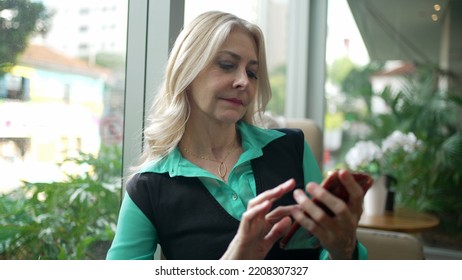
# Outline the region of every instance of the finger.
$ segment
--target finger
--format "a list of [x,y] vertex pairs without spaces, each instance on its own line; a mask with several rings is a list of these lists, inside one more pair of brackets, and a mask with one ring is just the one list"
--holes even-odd
[[292,212],[292,215],[297,222],[304,229],[314,235],[322,242],[328,237],[327,230],[323,225],[318,223],[309,216],[307,216],[305,212],[304,212],[300,209],[299,209],[294,208]]
[[269,223],[272,225],[279,221],[286,216],[290,216],[293,208],[298,206],[294,205],[290,205],[288,206],[280,206],[273,210],[265,216],[266,219],[268,223]]
[[[335,215],[340,213],[346,210],[347,206],[343,200],[337,197],[326,189],[321,187],[317,185],[312,184],[307,187],[307,192],[313,197],[313,201],[319,201],[324,205],[320,207],[327,207],[328,209],[323,209],[323,213],[326,213],[330,215],[334,214]],[[329,209],[332,212],[333,213],[329,213]]]
[[[316,205],[315,205],[311,198],[309,198],[307,194],[303,191],[300,189],[296,189],[293,193],[294,198],[297,203],[302,210],[309,214],[310,213],[318,208],[320,208]],[[307,186],[307,191],[308,189],[309,188],[315,188],[317,185],[314,183],[308,183]]]
[[[303,191],[299,190],[294,190],[294,198],[297,202],[300,210],[305,217],[299,215],[300,219],[304,218],[308,217],[310,221],[314,221],[316,223],[322,224],[327,223],[331,223],[331,217],[318,205],[306,195]],[[307,190],[316,189],[321,189],[318,184],[312,183],[307,184]]]
[[361,215],[362,211],[362,207],[365,193],[364,192],[361,187],[356,181],[352,175],[348,170],[341,170],[339,173],[339,178],[344,185],[347,190],[349,194],[349,199],[348,204],[353,211],[357,213],[355,214]]
[[265,237],[265,241],[272,245],[273,244],[288,232],[292,222],[290,218],[289,217],[285,217],[282,219],[273,226],[270,231]]
[[272,189],[266,191],[262,193],[256,197],[250,200],[248,204],[248,209],[255,206],[256,205],[258,205],[264,201],[267,200],[273,201],[281,197],[295,187],[295,181],[294,179],[290,179],[285,182]]
[[336,215],[337,211],[344,211],[341,207],[346,208],[346,205],[341,200],[337,198],[328,191],[316,184],[311,183],[307,185],[307,190],[311,195],[313,200],[304,200],[302,196],[307,196],[300,192],[297,193],[297,197],[294,199],[301,201],[300,203],[313,220],[320,224],[325,225],[332,223],[332,212]]
[[303,228],[308,231],[310,231],[314,229],[315,226],[316,228],[316,222],[310,218],[310,216],[305,213],[302,209],[298,208],[294,208],[291,214],[295,221]]
[[351,173],[347,170],[340,170],[339,173],[339,178],[342,183],[346,188],[350,196],[357,197],[362,197],[364,196],[364,192],[361,187],[356,181]]
[[272,203],[269,201],[263,201],[263,202],[245,211],[242,217],[241,224],[240,222],[239,230],[242,230],[241,229],[245,232],[247,232],[251,230],[252,225],[255,220],[259,218],[264,219],[264,216],[267,214],[271,207]]

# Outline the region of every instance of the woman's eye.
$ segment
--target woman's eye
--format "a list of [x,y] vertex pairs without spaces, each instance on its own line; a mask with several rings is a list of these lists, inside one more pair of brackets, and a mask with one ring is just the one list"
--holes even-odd
[[258,79],[256,71],[253,71],[249,70],[248,69],[247,74],[249,78],[257,80]]
[[234,68],[234,64],[230,62],[220,62],[218,63],[220,68],[226,70],[230,70]]

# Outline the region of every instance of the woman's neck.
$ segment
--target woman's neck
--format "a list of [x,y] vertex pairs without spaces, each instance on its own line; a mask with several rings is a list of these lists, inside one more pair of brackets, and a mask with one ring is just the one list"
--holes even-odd
[[219,156],[224,153],[226,153],[230,148],[241,145],[237,131],[237,124],[226,124],[212,125],[196,124],[192,123],[187,123],[185,131],[179,145],[185,147],[189,150],[199,154],[213,154]]

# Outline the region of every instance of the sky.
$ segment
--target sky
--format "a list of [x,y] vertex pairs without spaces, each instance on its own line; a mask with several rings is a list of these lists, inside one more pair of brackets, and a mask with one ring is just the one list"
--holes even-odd
[[211,0],[185,0],[185,24],[192,20],[195,17],[203,12],[212,10],[216,10],[225,11],[234,14],[239,17],[243,18],[254,23],[256,14],[255,10],[258,0],[227,0],[223,1]]
[[369,62],[369,58],[368,54],[351,12],[346,0],[330,0],[328,7],[328,34],[326,50],[327,54],[326,61],[327,59],[327,64],[331,64],[334,60],[346,55],[347,53],[344,42],[345,38],[349,40],[349,49],[348,53],[350,58],[355,64],[364,65]]

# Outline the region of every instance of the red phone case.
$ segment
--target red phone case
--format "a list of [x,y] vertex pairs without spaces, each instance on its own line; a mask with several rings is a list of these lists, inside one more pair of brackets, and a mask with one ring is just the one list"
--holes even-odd
[[[322,183],[321,186],[336,196],[342,199],[343,201],[348,202],[349,198],[348,192],[338,177],[338,170],[336,170],[331,173],[328,176]],[[372,185],[374,180],[369,174],[361,172],[351,172],[352,175],[363,190],[365,194]],[[297,230],[301,227],[297,222],[294,222],[286,236],[280,241],[280,246],[282,249],[285,248],[288,243]],[[334,216],[334,213],[324,204],[316,199],[313,199],[313,202],[320,207],[330,216]]]

